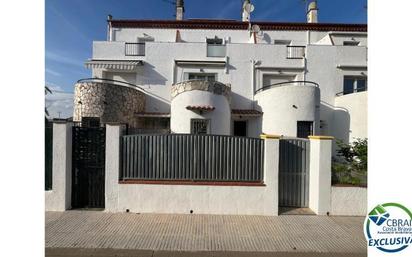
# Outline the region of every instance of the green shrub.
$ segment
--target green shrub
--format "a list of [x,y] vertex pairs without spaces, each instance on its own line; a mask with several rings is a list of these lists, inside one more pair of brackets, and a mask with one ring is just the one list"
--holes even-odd
[[362,185],[366,185],[367,181],[367,139],[359,139],[359,138],[350,144],[347,144],[338,139],[336,143],[338,147],[337,153],[338,159],[333,160],[332,165],[332,181],[334,184],[339,183],[343,184]]

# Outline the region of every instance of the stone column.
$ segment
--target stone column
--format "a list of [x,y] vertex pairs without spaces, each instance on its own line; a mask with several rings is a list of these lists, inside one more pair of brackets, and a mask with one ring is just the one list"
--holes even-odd
[[331,207],[331,168],[332,146],[333,137],[327,136],[309,136],[310,142],[310,171],[309,178],[309,208],[319,215],[325,215],[329,214]]
[[66,122],[53,122],[53,153],[52,176],[52,190],[45,192],[45,207],[46,211],[64,211],[71,208],[71,193],[72,185],[71,181],[72,169],[72,123]]
[[106,126],[106,143],[105,166],[105,211],[110,212],[118,212],[119,185],[120,159],[120,141],[123,134],[123,126],[117,123],[107,123]]
[[276,135],[271,135],[263,134],[259,137],[265,140],[264,155],[264,182],[267,188],[265,199],[266,210],[264,210],[265,215],[278,216],[279,202],[279,192],[278,194],[279,186],[279,142],[280,136]]

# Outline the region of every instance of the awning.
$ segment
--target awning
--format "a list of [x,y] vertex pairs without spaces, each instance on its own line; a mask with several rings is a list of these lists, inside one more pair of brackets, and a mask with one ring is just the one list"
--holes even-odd
[[139,60],[91,60],[86,62],[85,63],[85,67],[91,69],[107,69],[128,70],[133,70],[137,68],[138,66],[142,66],[143,65],[143,61]]
[[263,115],[263,112],[257,110],[251,109],[232,109],[231,113],[235,116],[253,117],[258,117]]

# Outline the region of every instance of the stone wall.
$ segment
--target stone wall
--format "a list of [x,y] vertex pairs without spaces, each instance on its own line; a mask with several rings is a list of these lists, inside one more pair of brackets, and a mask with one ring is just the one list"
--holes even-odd
[[134,113],[145,111],[145,94],[133,88],[111,84],[98,82],[82,82],[75,85],[74,106],[73,121],[81,121],[81,117],[99,117],[103,123],[110,122],[116,122],[127,123],[132,127],[138,127],[139,120]]
[[182,82],[173,85],[171,91],[171,95],[172,99],[182,92],[195,90],[208,91],[218,95],[222,95],[226,97],[229,103],[230,103],[230,99],[231,89],[230,84],[228,85],[224,84],[220,82],[212,82],[200,80],[190,80]]

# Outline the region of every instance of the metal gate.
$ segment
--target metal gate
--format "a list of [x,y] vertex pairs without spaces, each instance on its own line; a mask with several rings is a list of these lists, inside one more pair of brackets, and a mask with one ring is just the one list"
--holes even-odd
[[284,207],[308,207],[309,195],[309,140],[305,139],[281,139],[280,142],[279,165],[279,206]]
[[73,128],[72,141],[72,157],[73,161],[72,170],[72,208],[104,208],[105,194],[105,127],[83,127],[75,126]]

